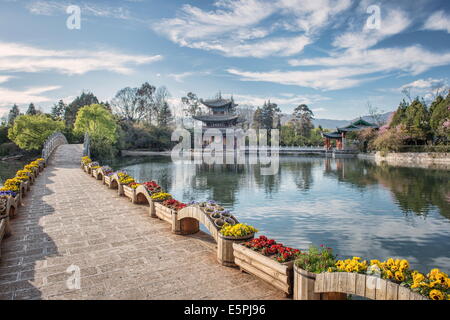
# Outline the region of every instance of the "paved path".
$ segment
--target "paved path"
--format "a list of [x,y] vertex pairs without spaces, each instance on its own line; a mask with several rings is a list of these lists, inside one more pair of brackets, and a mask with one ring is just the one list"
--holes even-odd
[[[24,199],[24,204],[12,222],[13,235],[2,242],[2,256],[0,262],[0,299],[276,299],[284,297],[282,293],[254,277],[232,268],[223,267],[216,262],[215,252],[204,236],[180,236],[172,234],[168,223],[149,217],[147,206],[132,205],[125,197],[118,197],[116,190],[109,190],[99,182],[86,175],[79,167],[82,147],[78,145],[63,145],[56,151],[50,164],[38,178],[30,193]],[[81,289],[68,289],[66,282],[71,274],[65,272],[72,265],[78,266],[81,271]]]

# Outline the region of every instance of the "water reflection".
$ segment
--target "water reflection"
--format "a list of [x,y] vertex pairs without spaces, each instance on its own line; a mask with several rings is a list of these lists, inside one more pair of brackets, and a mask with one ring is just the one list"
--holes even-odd
[[307,157],[284,156],[280,158],[280,171],[274,176],[262,176],[258,165],[203,165],[173,164],[169,158],[160,156],[130,161],[142,161],[130,165],[126,162],[116,164],[117,168],[124,167],[140,181],[154,179],[181,201],[214,199],[235,212],[240,220],[257,226],[261,232],[288,245],[305,248],[311,243],[319,244],[324,243],[335,248],[337,253],[344,256],[357,255],[369,258],[384,258],[389,256],[409,258],[416,267],[424,270],[437,265],[448,271],[450,264],[450,172],[446,171],[378,166],[371,162],[354,159],[331,159]]

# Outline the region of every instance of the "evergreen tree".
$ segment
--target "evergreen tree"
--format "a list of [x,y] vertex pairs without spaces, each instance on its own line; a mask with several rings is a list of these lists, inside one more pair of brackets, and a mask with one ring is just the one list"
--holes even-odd
[[314,129],[314,124],[313,126],[312,120],[314,119],[314,115],[307,105],[303,104],[301,104],[294,109],[293,116],[296,121],[295,120],[296,125],[296,129],[299,134],[305,137],[309,138],[311,134],[311,130]]
[[15,104],[14,104],[9,113],[8,118],[8,125],[12,126],[13,125],[16,118],[20,115],[20,111],[19,107]]
[[168,125],[172,120],[172,114],[169,105],[165,100],[160,108],[159,107],[157,118],[157,122],[159,127],[167,127]]
[[434,101],[430,109],[431,116],[430,119],[430,125],[433,134],[435,138],[439,141],[448,141],[450,138],[450,128],[445,125],[450,121],[450,92],[445,99],[440,96]]
[[253,129],[258,129],[262,127],[262,111],[260,107],[259,108],[258,106],[253,115],[253,120],[252,125]]
[[65,113],[67,106],[63,101],[64,100],[59,100],[59,102],[55,104],[52,108],[51,113],[52,118],[56,120],[62,120],[65,114]]
[[273,128],[279,128],[280,126],[280,115],[281,111],[279,107],[275,103],[271,103],[270,100],[267,102],[265,102],[261,110],[261,117],[262,119],[261,124],[261,128],[269,130],[269,131]]
[[36,109],[34,104],[32,103],[31,102],[26,112],[27,115],[36,115],[38,113]]
[[412,140],[419,141],[425,141],[429,136],[430,132],[430,128],[429,124],[430,116],[425,104],[417,98],[406,108],[405,114],[405,120],[401,123],[405,124],[406,133],[409,135]]
[[406,109],[408,108],[409,104],[403,99],[394,115],[391,121],[390,126],[391,128],[395,127],[403,122],[405,118]]

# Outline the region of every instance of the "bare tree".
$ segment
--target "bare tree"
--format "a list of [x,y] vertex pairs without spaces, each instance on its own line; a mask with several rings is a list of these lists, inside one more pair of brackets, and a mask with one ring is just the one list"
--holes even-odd
[[113,111],[117,114],[123,119],[133,122],[137,122],[141,121],[144,117],[145,113],[141,106],[139,106],[137,94],[139,88],[133,88],[127,87],[118,91],[111,103],[112,103]]
[[377,107],[373,107],[371,103],[368,100],[367,104],[369,116],[371,117],[373,122],[378,126],[381,127],[384,123],[382,115],[385,113],[383,110],[379,110]]

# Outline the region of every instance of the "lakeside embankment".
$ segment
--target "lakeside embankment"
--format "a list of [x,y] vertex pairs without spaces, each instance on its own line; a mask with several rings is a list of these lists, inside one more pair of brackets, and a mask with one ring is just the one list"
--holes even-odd
[[387,164],[392,166],[409,167],[416,167],[429,169],[433,169],[450,170],[450,153],[425,153],[427,152],[419,153],[396,153],[392,152],[388,153],[380,152],[365,154],[358,154],[359,159],[369,160],[373,160],[379,165],[383,164]]

